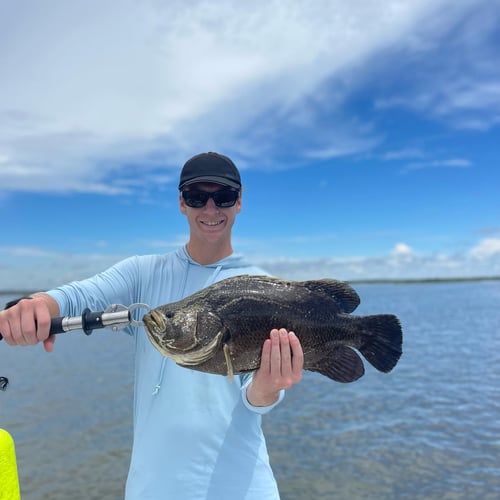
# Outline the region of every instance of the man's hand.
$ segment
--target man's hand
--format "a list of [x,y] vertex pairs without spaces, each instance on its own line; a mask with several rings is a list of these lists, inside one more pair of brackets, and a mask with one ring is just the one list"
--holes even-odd
[[301,380],[304,358],[300,342],[295,333],[283,329],[273,329],[270,333],[270,338],[265,341],[262,351],[260,368],[254,373],[253,379],[247,390],[247,399],[254,406],[268,406],[276,402],[282,389],[288,389]]
[[0,333],[2,334],[4,341],[10,345],[29,346],[43,341],[45,350],[50,353],[53,349],[54,341],[54,336],[49,336],[49,333],[52,315],[57,315],[59,310],[57,303],[51,298],[44,294],[39,294],[29,299],[24,299],[8,309],[0,311]]

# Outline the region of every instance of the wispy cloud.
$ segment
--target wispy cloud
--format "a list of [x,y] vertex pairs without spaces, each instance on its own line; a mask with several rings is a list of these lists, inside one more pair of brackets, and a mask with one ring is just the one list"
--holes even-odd
[[405,69],[399,76],[399,84],[404,83],[396,91],[391,87],[390,92],[378,98],[375,104],[377,109],[403,108],[412,110],[428,118],[431,117],[446,123],[450,128],[488,130],[500,123],[500,56],[496,49],[499,33],[499,27],[497,21],[500,5],[498,1],[480,1],[476,2],[464,1],[446,5],[446,11],[432,17],[414,33],[415,37],[407,37],[405,49],[400,49],[399,55],[405,54],[402,64]]
[[398,160],[421,159],[426,157],[426,153],[419,149],[411,148],[406,148],[399,150],[392,150],[385,153],[382,158],[387,161]]
[[361,133],[357,136],[345,137],[343,139],[339,140],[338,136],[332,139],[328,146],[312,150],[306,150],[302,153],[306,158],[324,160],[341,157],[361,154],[371,150],[381,142],[381,139],[374,136],[368,136],[362,137]]
[[49,257],[62,256],[56,252],[47,251],[38,247],[32,246],[0,246],[0,255],[15,257]]
[[[449,0],[434,1],[424,0],[352,3],[322,0],[313,3],[258,0],[249,4],[229,1],[159,2],[104,2],[76,0],[72,2],[31,3],[22,10],[16,2],[3,3],[0,24],[0,59],[3,63],[0,84],[0,185],[3,190],[81,191],[109,194],[134,193],[134,187],[119,181],[117,176],[132,165],[157,174],[176,168],[194,151],[223,148],[243,166],[262,156],[272,159],[288,145],[291,157],[324,159],[361,153],[373,147],[381,140],[378,132],[360,126],[361,120],[348,120],[349,113],[341,108],[351,95],[351,85],[341,78],[379,58],[375,57],[396,46],[410,47],[421,25],[444,6],[455,5]],[[462,83],[448,104],[455,109],[466,104],[474,97],[473,83]],[[483,107],[497,99],[497,89],[483,81]],[[357,71],[360,81],[369,71]],[[429,40],[440,38],[438,29]]]
[[403,167],[402,171],[407,172],[415,170],[429,169],[444,168],[469,168],[473,166],[472,162],[466,159],[460,158],[453,158],[449,159],[441,160],[436,160],[417,162],[411,163]]
[[407,172],[426,169],[457,168],[461,169],[473,167],[473,162],[466,158],[450,158],[440,159],[432,158],[433,152],[414,148],[403,148],[405,149],[388,151],[382,155],[382,160],[403,163],[411,161],[402,167],[401,172]]
[[479,229],[478,233],[482,235],[495,236],[499,236],[500,238],[500,227],[496,227],[492,226],[493,227],[486,227]]

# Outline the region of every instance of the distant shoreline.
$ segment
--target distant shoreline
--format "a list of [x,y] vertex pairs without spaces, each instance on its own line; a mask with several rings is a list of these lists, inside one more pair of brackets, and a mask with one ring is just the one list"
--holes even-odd
[[[361,284],[391,284],[395,285],[404,284],[435,284],[446,283],[469,282],[494,281],[500,281],[500,276],[495,276],[491,277],[471,277],[439,278],[404,279],[370,279],[348,280],[341,280],[354,285]],[[0,296],[10,295],[19,296],[26,296],[41,290],[0,290]]]
[[495,276],[491,277],[470,277],[458,278],[460,277],[452,278],[431,278],[409,279],[376,279],[354,280],[346,280],[350,283],[355,284],[419,284],[423,283],[426,284],[441,283],[470,282],[493,281],[500,281],[500,276]]

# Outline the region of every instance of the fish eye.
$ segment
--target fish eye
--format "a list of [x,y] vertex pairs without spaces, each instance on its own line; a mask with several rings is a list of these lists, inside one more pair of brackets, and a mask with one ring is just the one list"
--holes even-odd
[[168,319],[169,319],[173,318],[174,314],[173,312],[169,311],[165,313],[165,317]]

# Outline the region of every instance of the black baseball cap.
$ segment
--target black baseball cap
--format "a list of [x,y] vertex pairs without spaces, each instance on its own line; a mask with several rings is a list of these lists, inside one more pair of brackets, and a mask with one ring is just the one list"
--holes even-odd
[[179,190],[181,190],[187,185],[198,182],[209,182],[231,187],[239,190],[241,187],[241,180],[239,172],[236,166],[230,158],[221,154],[213,152],[209,152],[196,155],[187,161],[183,166],[180,177]]

